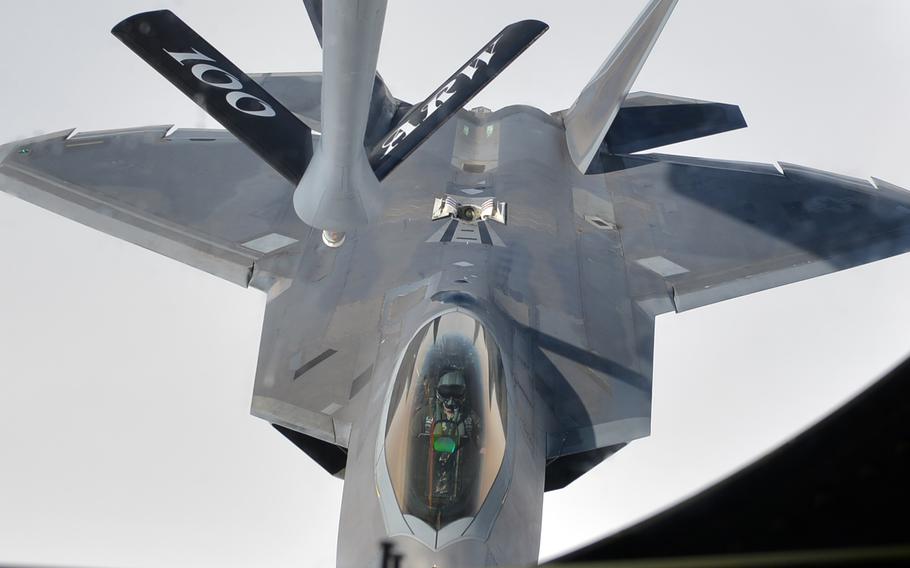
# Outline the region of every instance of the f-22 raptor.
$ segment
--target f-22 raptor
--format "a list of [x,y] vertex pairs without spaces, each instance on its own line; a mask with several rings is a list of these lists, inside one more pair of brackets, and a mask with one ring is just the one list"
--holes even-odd
[[404,556],[404,568],[533,564],[537,559],[544,491],[562,488],[629,443],[650,433],[654,318],[892,256],[910,250],[910,193],[881,180],[860,180],[789,164],[768,165],[638,152],[746,126],[740,109],[731,105],[630,90],[677,1],[651,0],[569,109],[550,112],[526,106],[465,109],[467,102],[548,29],[544,22],[525,20],[507,26],[423,101],[412,105],[394,97],[376,70],[387,0],[303,0],[324,52],[322,73],[247,75],[170,11],[142,12],[114,26],[113,34],[223,125],[226,130],[147,128],[43,136],[0,146],[0,190],[238,284],[268,294],[251,410],[345,483],[338,542],[338,567],[375,566],[379,541],[388,541]]

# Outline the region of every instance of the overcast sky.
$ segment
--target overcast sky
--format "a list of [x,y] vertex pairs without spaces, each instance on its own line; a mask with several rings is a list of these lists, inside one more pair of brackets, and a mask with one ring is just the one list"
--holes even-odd
[[[265,423],[248,415],[265,297],[0,194],[0,561],[75,566],[333,566],[342,482],[330,477]],[[658,320],[655,353],[653,436],[634,443],[568,488],[545,498],[542,556],[552,556],[662,509],[760,456],[856,393],[910,352],[910,257],[905,256]],[[637,89],[740,104],[750,128],[666,149],[683,154],[768,162],[782,160],[861,177],[875,176],[910,188],[907,133],[910,129],[910,1],[682,0],[636,84]],[[217,126],[107,32],[119,20],[138,11],[169,7],[248,72],[319,70],[322,58],[299,1],[5,1],[0,25],[0,142],[73,127],[90,130],[152,124]],[[539,17],[552,29],[472,103],[497,108],[521,102],[552,111],[568,106],[644,4],[642,0],[443,2],[390,0],[379,68],[396,97],[420,100],[509,21]]]

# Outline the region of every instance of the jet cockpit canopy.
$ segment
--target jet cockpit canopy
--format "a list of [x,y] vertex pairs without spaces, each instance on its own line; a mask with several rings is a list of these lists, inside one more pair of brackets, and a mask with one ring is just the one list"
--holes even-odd
[[503,462],[506,438],[506,402],[503,365],[499,349],[494,339],[482,324],[467,314],[456,311],[441,315],[422,328],[409,345],[400,364],[390,403],[385,442],[387,466],[398,505],[405,518],[416,517],[437,531],[454,521],[472,517],[478,512],[491,488]]

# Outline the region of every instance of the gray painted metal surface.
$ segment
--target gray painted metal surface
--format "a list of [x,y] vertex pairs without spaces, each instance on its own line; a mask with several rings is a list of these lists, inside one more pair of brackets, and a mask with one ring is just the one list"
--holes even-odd
[[[447,122],[381,183],[386,206],[372,224],[350,227],[342,247],[325,247],[320,228],[301,222],[293,204],[295,187],[229,133],[212,130],[171,130],[165,126],[92,133],[61,132],[0,147],[0,189],[65,216],[268,295],[251,410],[255,416],[347,450],[338,551],[339,567],[374,566],[378,542],[389,536],[406,556],[404,566],[522,565],[537,561],[547,463],[621,445],[649,434],[655,315],[681,311],[902,253],[910,249],[910,194],[886,182],[858,180],[788,164],[775,166],[657,154],[618,155],[599,142],[582,174],[570,129],[560,116],[522,105],[496,110],[463,110]],[[483,503],[470,515],[435,526],[401,510],[387,459],[390,406],[408,350],[430,321],[453,312],[475,320],[484,331],[466,339],[479,349],[479,336],[498,349],[503,376],[503,457]],[[309,86],[280,94],[292,112],[330,128],[318,96],[327,91],[318,75],[257,76],[266,89],[285,80]],[[447,196],[475,204],[491,199],[508,206],[505,222],[444,217],[433,221],[434,203]],[[664,96],[622,93],[627,107],[701,103]],[[369,119],[356,121],[359,128],[383,112],[374,88]],[[651,8],[669,10],[673,2],[656,2]]]

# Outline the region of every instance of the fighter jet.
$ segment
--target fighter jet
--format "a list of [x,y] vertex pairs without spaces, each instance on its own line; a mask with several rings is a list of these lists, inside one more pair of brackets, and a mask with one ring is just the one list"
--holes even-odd
[[654,321],[659,313],[679,312],[908,251],[910,195],[883,181],[858,180],[788,164],[764,165],[637,152],[746,126],[742,113],[731,105],[630,90],[675,6],[675,0],[652,0],[569,109],[551,112],[524,106],[465,109],[470,99],[547,30],[543,22],[523,21],[508,25],[422,102],[412,104],[396,99],[375,70],[386,6],[384,0],[309,2],[305,4],[323,49],[322,73],[248,76],[170,11],[137,14],[114,26],[113,34],[222,124],[226,131],[142,129],[95,133],[57,133],[0,147],[0,189],[268,296],[251,409],[331,473],[345,480],[337,558],[340,567],[375,566],[379,541],[391,541],[408,568],[531,564],[537,559],[543,492],[565,486],[628,443],[649,434]]

